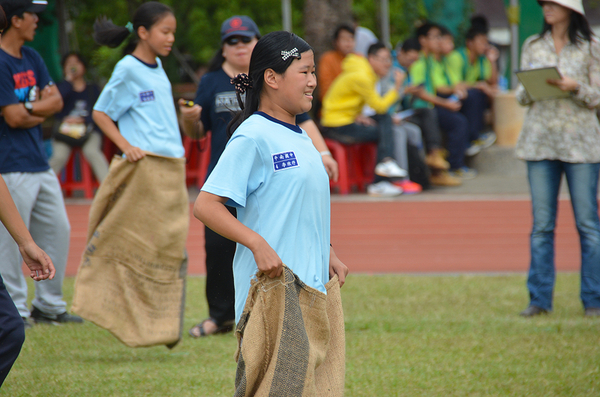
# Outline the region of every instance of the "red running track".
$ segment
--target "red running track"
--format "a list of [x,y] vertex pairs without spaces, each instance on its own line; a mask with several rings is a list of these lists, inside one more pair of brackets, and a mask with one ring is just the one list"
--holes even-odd
[[[517,201],[385,202],[332,202],[331,238],[337,254],[352,272],[373,273],[425,272],[524,272],[528,270],[529,256],[529,235],[531,224],[530,201]],[[569,201],[561,200],[556,233],[556,268],[561,271],[578,271],[580,266],[579,242]],[[67,275],[76,275],[85,245],[90,204],[67,204],[67,210],[72,229],[70,251],[67,268]],[[204,257],[203,225],[192,216],[187,244],[187,248],[190,259],[189,275],[205,274]]]

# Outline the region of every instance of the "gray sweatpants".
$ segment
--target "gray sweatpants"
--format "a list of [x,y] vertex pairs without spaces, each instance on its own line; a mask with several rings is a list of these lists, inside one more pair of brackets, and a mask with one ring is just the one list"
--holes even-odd
[[[53,280],[40,281],[35,283],[35,296],[32,304],[43,312],[50,314],[60,314],[66,311],[66,304],[62,298],[62,286],[66,268],[70,237],[70,225],[68,220],[61,189],[55,173],[50,169],[46,171],[33,173],[23,173],[19,172],[2,174],[18,210],[29,231],[37,245],[47,253],[53,262],[56,269],[56,274]],[[0,271],[6,287],[19,312],[22,317],[29,317],[30,313],[27,307],[27,284],[22,269],[23,260],[17,245],[4,226],[0,224]]]
[[[85,157],[89,163],[97,180],[101,182],[104,180],[108,172],[108,163],[101,149],[102,141],[102,135],[94,131],[83,145],[81,149]],[[69,159],[72,150],[71,146],[63,142],[53,140],[52,144],[53,148],[53,156],[48,160],[51,167],[58,176],[67,163]]]
[[399,125],[394,124],[393,128],[394,134],[394,157],[400,167],[408,171],[409,167],[408,159],[407,142],[414,146],[421,148],[423,144],[422,141],[420,128],[416,125],[409,122],[404,122]]

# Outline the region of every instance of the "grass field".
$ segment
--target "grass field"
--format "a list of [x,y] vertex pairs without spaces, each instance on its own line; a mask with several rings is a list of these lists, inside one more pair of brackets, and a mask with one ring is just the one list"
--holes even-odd
[[[579,294],[579,276],[575,274],[559,274],[555,294],[555,310],[551,315],[525,320],[516,315],[528,304],[524,275],[491,276],[479,275],[441,276],[388,275],[382,276],[353,275],[342,289],[346,322],[347,354],[346,396],[600,396],[600,319],[583,318]],[[93,325],[37,326],[27,331],[27,338],[21,354],[0,392],[2,396],[232,396],[235,368],[233,358],[236,342],[232,334],[195,340],[187,336],[188,328],[206,316],[203,277],[190,277],[188,283],[184,340],[172,350],[162,347],[135,349],[125,347],[106,331]],[[70,303],[74,279],[65,280],[65,296]]]

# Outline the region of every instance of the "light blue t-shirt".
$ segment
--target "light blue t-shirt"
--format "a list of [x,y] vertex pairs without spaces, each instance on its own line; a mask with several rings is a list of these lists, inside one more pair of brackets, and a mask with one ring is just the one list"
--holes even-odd
[[[275,251],[286,265],[307,285],[326,293],[325,286],[329,279],[330,231],[330,202],[328,177],[319,153],[306,133],[300,127],[279,121],[261,112],[257,112],[242,123],[233,134],[213,171],[201,190],[229,199],[227,204],[238,208],[237,217],[240,222],[262,236]],[[258,270],[252,251],[238,243],[233,263],[235,287],[235,301],[236,321],[240,319],[250,287],[250,280]]]
[[156,65],[149,65],[130,55],[126,55],[115,67],[110,79],[102,91],[93,109],[106,113],[112,120],[117,121],[119,129],[124,138],[132,145],[149,152],[168,157],[184,157],[184,152],[170,83],[159,58]]

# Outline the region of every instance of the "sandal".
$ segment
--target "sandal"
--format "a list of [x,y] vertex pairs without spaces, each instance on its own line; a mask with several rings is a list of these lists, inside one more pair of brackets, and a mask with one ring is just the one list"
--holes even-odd
[[218,334],[222,334],[227,333],[232,331],[234,326],[234,321],[232,320],[224,322],[222,325],[218,326],[215,331],[211,333],[207,333],[204,328],[204,324],[208,321],[213,322],[216,326],[217,322],[214,318],[208,318],[192,327],[189,331],[189,335],[194,338],[198,338]]

